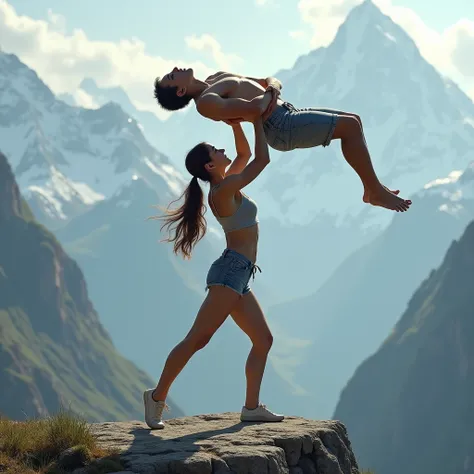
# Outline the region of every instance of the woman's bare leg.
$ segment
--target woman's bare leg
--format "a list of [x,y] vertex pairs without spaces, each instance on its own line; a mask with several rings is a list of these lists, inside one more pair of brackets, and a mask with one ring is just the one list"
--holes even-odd
[[156,401],[164,401],[168,394],[171,385],[193,355],[199,350],[205,347],[218,328],[222,325],[241,297],[238,293],[231,289],[223,286],[210,286],[209,291],[197,315],[193,325],[185,338],[172,349],[167,359],[159,381],[153,393],[153,399]]
[[245,367],[247,384],[245,406],[250,409],[256,408],[259,403],[259,397],[261,384],[269,352],[273,342],[273,337],[266,321],[262,310],[252,291],[243,296],[238,302],[231,312],[232,317],[236,323],[251,339],[252,345]]

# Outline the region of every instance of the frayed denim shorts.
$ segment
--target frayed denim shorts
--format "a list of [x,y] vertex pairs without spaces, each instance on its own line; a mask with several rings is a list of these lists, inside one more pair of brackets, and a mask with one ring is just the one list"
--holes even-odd
[[322,145],[324,147],[329,145],[333,137],[334,132],[339,116],[342,112],[333,109],[323,108],[297,108],[288,102],[283,102],[279,100],[275,109],[270,116],[264,123],[264,130],[268,145],[274,149],[280,151],[290,151],[296,149],[309,148]]
[[231,249],[225,249],[221,256],[213,262],[208,272],[206,280],[206,291],[211,286],[219,285],[230,288],[241,295],[245,295],[251,290],[249,286],[250,278],[254,278],[257,270],[261,272],[260,268],[243,255]]

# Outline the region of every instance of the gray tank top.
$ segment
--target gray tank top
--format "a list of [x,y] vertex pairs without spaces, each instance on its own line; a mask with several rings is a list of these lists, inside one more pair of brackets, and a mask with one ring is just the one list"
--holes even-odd
[[220,185],[215,185],[210,190],[211,194],[210,196],[216,215],[216,219],[221,225],[225,233],[231,232],[255,225],[259,222],[257,215],[257,205],[254,201],[242,193],[242,201],[240,206],[232,215],[224,217],[218,216],[216,207],[212,198],[212,192]]

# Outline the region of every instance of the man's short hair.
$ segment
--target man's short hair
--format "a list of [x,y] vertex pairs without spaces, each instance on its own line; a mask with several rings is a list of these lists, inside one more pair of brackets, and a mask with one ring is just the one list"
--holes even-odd
[[176,86],[161,86],[160,82],[162,78],[156,77],[154,84],[154,96],[158,103],[163,108],[169,111],[173,111],[177,110],[182,109],[188,105],[192,98],[192,96],[186,94],[181,97],[177,95],[178,87]]

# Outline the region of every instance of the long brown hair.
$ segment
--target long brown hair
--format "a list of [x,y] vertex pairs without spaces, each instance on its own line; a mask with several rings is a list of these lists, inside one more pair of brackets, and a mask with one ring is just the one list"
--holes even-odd
[[[174,236],[161,241],[170,242],[174,242],[174,254],[182,253],[184,259],[190,259],[193,247],[204,237],[207,229],[207,223],[204,215],[207,209],[204,203],[204,195],[197,178],[210,183],[210,175],[204,165],[211,161],[208,148],[205,143],[200,143],[188,152],[185,163],[187,170],[193,177],[181,196],[176,200],[171,202],[165,212],[166,216],[158,216],[150,218],[152,219],[162,219],[165,221],[160,230],[167,227],[169,232],[174,229]],[[184,203],[178,209],[170,210],[170,205],[183,198],[184,196]]]

